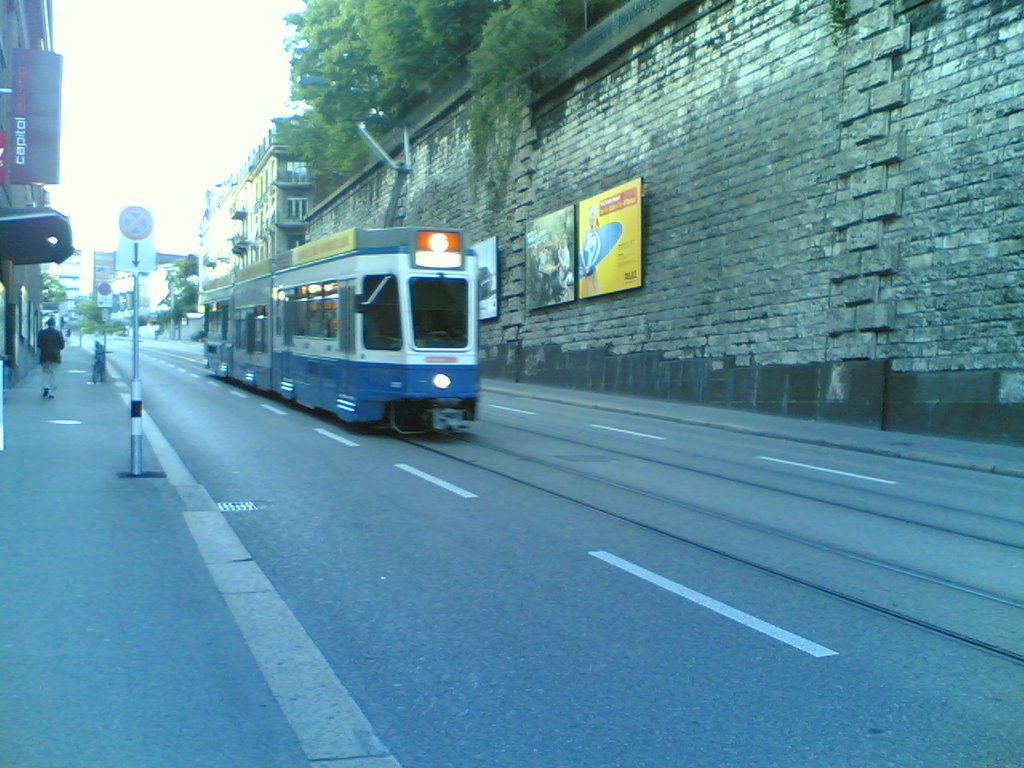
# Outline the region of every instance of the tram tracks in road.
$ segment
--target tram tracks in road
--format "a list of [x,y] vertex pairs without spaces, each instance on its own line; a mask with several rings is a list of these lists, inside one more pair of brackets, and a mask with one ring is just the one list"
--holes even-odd
[[[397,438],[410,445],[492,473],[503,478],[770,575],[995,654],[1017,663],[1024,663],[1024,641],[1019,628],[1024,625],[1024,601],[872,555],[718,509],[603,475],[562,461],[487,442],[487,438],[476,431],[437,442],[421,438]],[[616,459],[646,462],[663,470],[687,473],[712,481],[723,482],[860,515],[868,515],[884,523],[907,525],[928,533],[947,535],[977,546],[996,547],[1016,553],[1024,551],[1024,523],[1011,519],[913,499],[898,499],[902,505],[919,505],[923,511],[972,516],[972,523],[1020,528],[1021,538],[1011,540],[917,518],[851,504],[840,500],[702,466],[674,461],[530,429],[505,425],[501,428],[543,440],[552,440],[590,452],[581,459]],[[927,587],[931,592],[924,598],[917,589],[906,591],[918,599],[903,600],[911,609],[873,598],[869,590],[827,583],[831,568],[822,558],[872,572]],[[820,573],[765,556],[761,546],[745,548],[732,539],[744,537],[708,533],[706,525],[687,529],[671,521],[684,516],[698,517],[753,537],[770,537],[776,544],[813,552],[824,567]],[[600,486],[607,491],[588,501],[575,491],[567,493],[564,482],[539,482],[481,460],[481,451],[532,465],[556,477],[570,475],[591,487]],[[941,616],[938,620],[920,608],[925,599],[935,602],[952,593],[959,598],[957,609],[945,612],[967,616],[979,604],[1000,615],[993,621],[995,633],[975,632]],[[858,489],[857,494],[891,502],[893,498],[869,489]],[[613,501],[615,493],[627,495],[618,507]],[[651,514],[645,507],[657,507],[669,514]],[[461,447],[470,447],[473,456],[459,455]],[[716,462],[712,457],[699,457],[698,461]],[[882,576],[874,575],[867,581],[876,581]],[[1001,640],[1012,635],[1012,643]],[[893,592],[887,585],[881,592]]]
[[[489,442],[478,434],[457,436],[447,443],[401,438],[408,444],[498,476],[628,524],[817,592],[1024,665],[1024,639],[1018,627],[1024,626],[1024,602],[920,570],[734,515],[606,477],[597,473]],[[674,526],[644,512],[652,505],[708,520],[816,554],[818,558],[846,563],[848,567],[874,572],[873,581],[886,575],[903,586],[881,589],[881,598],[852,577],[847,584],[828,584],[829,569],[792,568],[784,556],[773,560],[758,548],[744,549],[730,538],[683,525]],[[482,450],[505,459],[525,462],[545,472],[573,476],[575,484],[570,492],[487,463],[480,454]],[[933,524],[883,514],[892,521],[913,525],[983,544],[1021,550],[1024,546]],[[784,489],[643,456],[640,460],[681,471],[715,475],[716,479],[748,485],[775,493],[787,493]],[[600,500],[586,500],[577,491],[579,479],[606,489]],[[969,624],[976,608],[994,615],[988,634]],[[879,513],[812,496],[796,494],[807,501],[873,515]],[[594,450],[590,443],[509,427],[520,431]],[[614,493],[623,493],[637,500],[620,508],[605,501]],[[957,603],[944,611],[934,611],[934,602]],[[637,459],[634,454],[607,448],[610,454]],[[467,457],[458,451],[470,445],[475,453]],[[911,597],[904,599],[892,598],[902,590]]]
[[[819,503],[884,520],[913,526],[984,543],[1006,547],[1024,552],[1024,521],[965,509],[941,503],[928,503],[908,498],[899,499],[905,511],[914,508],[923,508],[932,513],[963,516],[982,523],[1005,526],[1015,530],[1019,539],[1009,540],[937,523],[921,518],[848,503],[840,500],[760,481],[691,464],[685,464],[637,454],[610,446],[595,447],[593,443],[522,427],[503,425],[503,428],[541,439],[556,439],[560,442],[593,451],[597,450],[614,457],[643,461],[666,469],[684,472],[716,480],[739,484],[752,489],[780,494],[803,501]],[[891,503],[892,497],[870,488],[858,489],[859,496],[866,496],[884,503]],[[703,461],[717,463],[722,461],[711,457],[700,457]],[[523,454],[522,458],[537,459]],[[564,465],[551,463],[561,469]]]

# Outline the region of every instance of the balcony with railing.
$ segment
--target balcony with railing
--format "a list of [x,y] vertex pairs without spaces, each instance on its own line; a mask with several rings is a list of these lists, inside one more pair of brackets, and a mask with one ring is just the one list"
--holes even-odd
[[239,234],[231,237],[231,249],[233,254],[240,255],[245,255],[252,246],[252,242],[246,234]]
[[305,164],[289,161],[280,165],[275,182],[279,188],[294,189],[304,189],[312,186],[311,174]]

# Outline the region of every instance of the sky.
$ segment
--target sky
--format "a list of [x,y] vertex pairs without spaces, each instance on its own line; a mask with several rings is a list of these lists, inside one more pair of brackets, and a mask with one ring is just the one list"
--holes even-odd
[[296,112],[289,100],[289,57],[284,44],[293,31],[283,20],[285,15],[305,8],[300,0],[53,0],[54,51],[63,57],[60,185],[48,185],[52,207],[70,217],[75,247],[84,252],[117,250],[119,237],[118,216],[123,209],[134,204],[148,209],[153,218],[153,245],[159,253],[197,254],[206,191],[239,171],[269,131],[272,119]]

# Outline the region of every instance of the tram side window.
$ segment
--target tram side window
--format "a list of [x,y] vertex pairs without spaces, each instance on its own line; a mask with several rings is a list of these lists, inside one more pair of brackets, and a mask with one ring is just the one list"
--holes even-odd
[[228,311],[228,306],[226,302],[219,302],[219,303],[207,305],[206,309],[205,330],[207,339],[219,340],[227,338],[227,333],[229,320]]
[[[305,306],[307,311],[306,331],[305,335],[312,337],[320,337],[324,335],[325,322],[323,300],[322,296],[317,289],[317,293],[307,301]],[[321,286],[311,286],[309,287],[319,289]]]
[[247,314],[245,310],[237,310],[235,314],[235,322],[234,343],[235,349],[251,351],[249,347],[249,326],[247,320]]
[[285,320],[287,301],[286,295],[284,291],[278,291],[274,300],[274,333],[275,337],[283,337],[285,334]]
[[206,339],[216,338],[216,331],[218,327],[218,319],[216,305],[205,305],[204,327]]
[[268,326],[268,306],[258,306],[251,310],[253,321],[253,331],[250,336],[251,340],[252,351],[258,353],[266,353],[268,348],[267,342]]
[[309,301],[306,287],[300,287],[295,290],[291,304],[293,323],[293,332],[295,336],[306,336],[306,316],[307,312],[306,307]]
[[354,286],[350,283],[342,286],[339,292],[339,309],[340,325],[338,331],[338,343],[340,352],[354,352],[355,337],[354,332]]
[[413,328],[415,345],[419,348],[444,348],[453,349],[466,347],[468,343],[468,283],[465,279],[442,278],[413,278],[410,283]]
[[394,275],[365,276],[363,284],[363,342],[366,349],[398,350],[402,347],[397,281]]
[[323,314],[324,322],[323,337],[333,339],[338,336],[338,288],[337,283],[327,283],[323,285]]
[[297,303],[294,291],[290,291],[281,297],[278,306],[278,320],[282,325],[282,332],[284,344],[290,346],[293,342],[295,331]]
[[292,291],[286,304],[287,315],[285,319],[285,342],[290,343],[293,336],[334,339],[338,336],[338,302],[337,283],[318,283],[299,287]]

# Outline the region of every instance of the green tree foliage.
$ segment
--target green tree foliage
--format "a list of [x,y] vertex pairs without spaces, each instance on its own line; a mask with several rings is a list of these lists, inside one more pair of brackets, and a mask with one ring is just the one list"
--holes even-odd
[[66,288],[64,286],[56,276],[45,271],[42,275],[42,301],[45,303],[61,303],[67,300],[68,296]]
[[93,299],[83,299],[77,303],[76,311],[81,317],[81,325],[80,329],[82,333],[104,336],[122,333],[126,325],[119,321],[105,321],[103,311]]
[[362,32],[366,0],[308,0],[306,11],[287,17],[296,30],[291,46],[293,98],[310,106],[306,113],[282,126],[282,138],[311,166],[321,186],[338,176],[342,176],[365,157],[365,151],[352,126],[373,111],[389,106],[396,101],[397,95],[370,61],[369,51]]
[[471,129],[476,170],[492,195],[499,195],[507,180],[522,107],[536,84],[535,74],[572,39],[628,0],[306,0],[306,9],[287,18],[296,30],[291,43],[293,98],[310,109],[281,127],[284,139],[314,170],[321,190],[330,189],[367,158],[367,150],[355,130],[355,124],[372,116],[402,119],[434,91],[469,67],[474,96]]
[[469,57],[473,98],[470,115],[470,132],[476,176],[484,185],[491,210],[500,209],[508,182],[519,132],[521,110],[531,91],[531,78],[541,64],[564,47],[567,31],[561,0],[513,0],[509,7],[493,14],[485,26],[481,44]]
[[172,324],[177,325],[186,314],[197,310],[198,302],[198,258],[191,257],[177,260],[167,271],[168,296],[159,302],[159,306],[167,307],[169,311],[161,313],[159,320],[161,326]]
[[499,4],[491,0],[366,0],[366,15],[364,30],[371,61],[387,80],[402,83],[406,101],[411,103],[452,77],[464,66],[467,54],[478,45],[484,24]]

